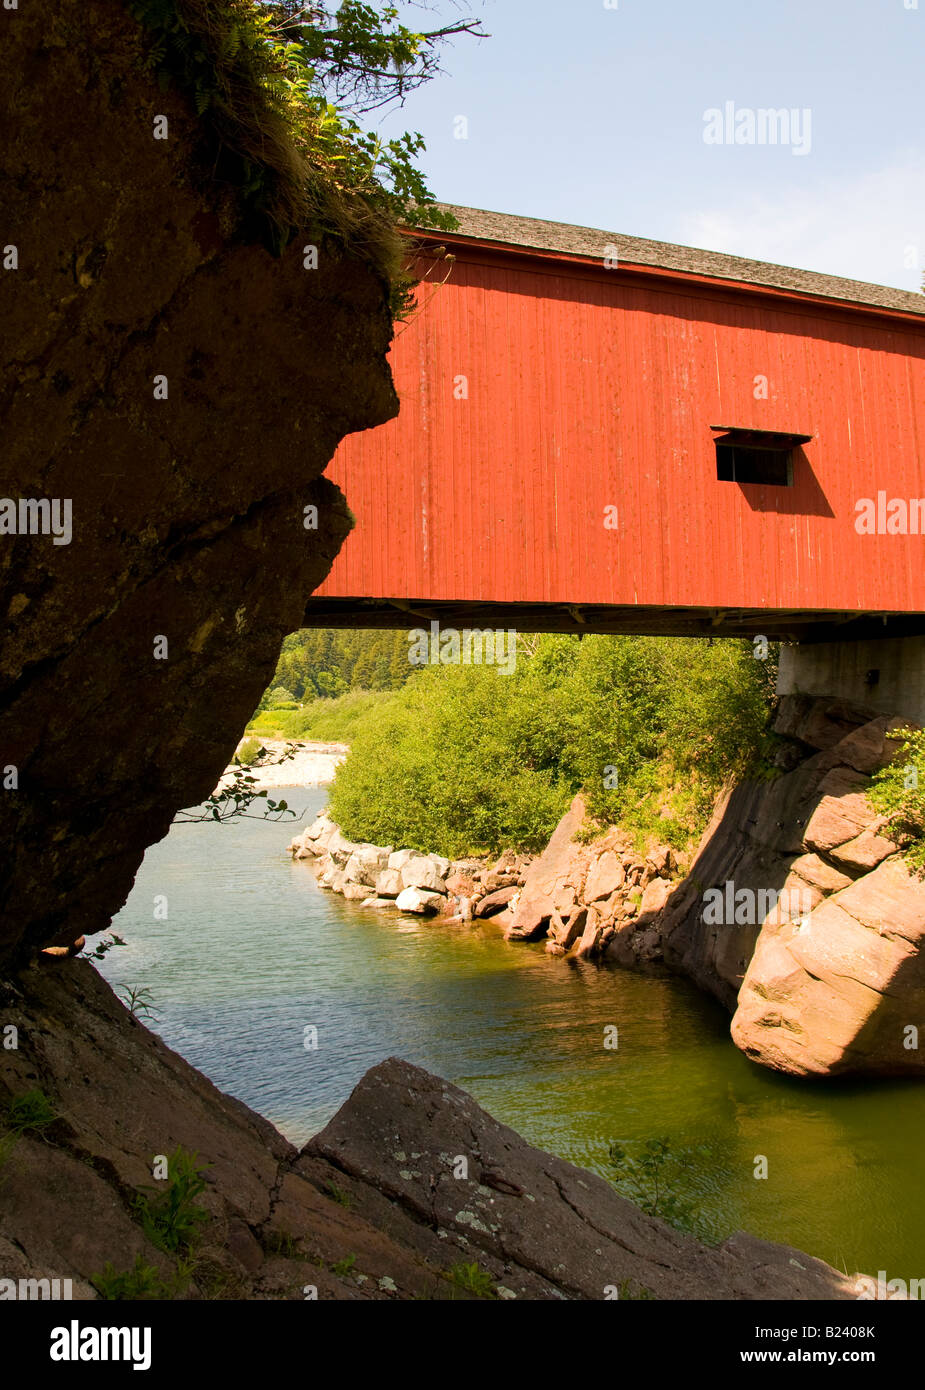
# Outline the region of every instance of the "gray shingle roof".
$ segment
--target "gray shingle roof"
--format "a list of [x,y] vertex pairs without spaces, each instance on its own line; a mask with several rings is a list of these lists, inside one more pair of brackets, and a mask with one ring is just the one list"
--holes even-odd
[[447,236],[464,236],[519,247],[557,252],[601,261],[607,247],[616,247],[619,263],[648,266],[765,286],[925,316],[925,295],[917,293],[708,251],[622,235],[603,230],[446,204],[440,205],[460,222],[458,231]]

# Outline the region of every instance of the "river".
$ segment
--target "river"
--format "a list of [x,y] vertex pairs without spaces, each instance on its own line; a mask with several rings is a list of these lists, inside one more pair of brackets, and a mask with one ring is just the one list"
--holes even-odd
[[[507,944],[492,926],[436,925],[389,911],[376,913],[318,889],[309,865],[285,854],[293,825],[240,818],[226,824],[182,824],[148,851],[131,896],[113,926],[128,944],[109,951],[99,968],[113,985],[148,989],[161,1020],[154,1027],[167,1043],[220,1086],[266,1116],[298,1145],[327,1123],[368,1067],[390,1055],[399,1055],[463,1086],[492,1114],[538,1146],[608,1176],[607,1145],[667,1136],[682,1163],[675,1178],[678,1194],[696,1204],[704,1232],[716,1240],[738,1229],[790,1243],[843,1269],[910,1279],[925,1277],[925,1203],[919,1171],[925,1144],[925,1088],[916,1082],[801,1083],[749,1064],[730,1042],[726,1013],[682,979],[639,975],[548,957],[541,944]],[[324,787],[283,791],[306,825],[327,800]],[[768,1179],[753,1177],[758,1154],[767,1157]],[[604,1048],[605,1030],[616,1026],[618,1047]],[[317,1028],[317,1049],[305,1048],[306,1028]],[[155,916],[155,899],[166,898],[167,920]]]

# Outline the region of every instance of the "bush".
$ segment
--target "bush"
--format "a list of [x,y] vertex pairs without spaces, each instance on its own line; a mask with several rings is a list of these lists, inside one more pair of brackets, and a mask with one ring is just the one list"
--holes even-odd
[[489,666],[432,666],[417,671],[402,689],[365,708],[350,738],[351,754],[337,772],[331,791],[331,814],[350,837],[411,847],[457,857],[507,848],[541,850],[575,792],[584,788],[592,817],[683,846],[702,832],[723,781],[763,770],[773,740],[768,733],[769,697],[766,663],[755,660],[748,641],[699,639],[547,636],[534,640],[508,676]]
[[260,750],[261,746],[260,740],[253,737],[249,737],[244,739],[237,751],[236,758],[238,762],[246,766],[252,765],[256,758]]
[[903,848],[907,863],[920,875],[925,874],[925,730],[906,727],[890,733],[890,739],[898,744],[897,755],[894,761],[874,775],[868,798],[876,810],[888,816],[892,835]]

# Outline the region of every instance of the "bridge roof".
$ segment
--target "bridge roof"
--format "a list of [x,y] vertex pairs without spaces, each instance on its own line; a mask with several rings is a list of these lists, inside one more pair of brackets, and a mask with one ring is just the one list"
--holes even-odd
[[541,252],[602,262],[607,248],[616,248],[619,264],[649,267],[768,289],[816,296],[864,307],[925,316],[925,294],[688,247],[623,235],[610,231],[447,204],[438,205],[457,219],[460,227],[452,233],[427,233],[447,242],[460,238],[530,252]]

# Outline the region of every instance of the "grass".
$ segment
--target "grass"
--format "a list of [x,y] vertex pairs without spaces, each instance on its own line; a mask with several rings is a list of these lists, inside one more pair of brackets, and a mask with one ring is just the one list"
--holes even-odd
[[272,1231],[267,1234],[265,1241],[265,1248],[269,1253],[288,1258],[294,1258],[297,1254],[295,1238],[288,1232],[282,1231]]
[[7,1105],[6,1126],[9,1133],[17,1137],[26,1133],[42,1136],[58,1117],[53,1104],[41,1089],[34,1088],[14,1098]]
[[337,1186],[333,1181],[329,1181],[326,1185],[325,1189],[329,1196],[344,1208],[349,1210],[352,1206],[352,1196]]
[[280,709],[265,710],[256,715],[247,726],[247,731],[264,738],[301,739],[350,743],[357,730],[371,712],[392,698],[395,692],[357,690],[332,698],[317,699],[296,710]]
[[331,1271],[335,1276],[343,1278],[351,1274],[356,1263],[357,1258],[355,1254],[350,1254],[335,1263],[331,1265]]
[[44,1138],[47,1131],[59,1117],[54,1105],[40,1088],[34,1088],[10,1099],[0,1123],[0,1170],[8,1162],[20,1138],[25,1134]]
[[460,1262],[453,1265],[449,1270],[445,1271],[444,1277],[456,1287],[481,1298],[492,1298],[496,1297],[494,1283],[489,1272],[481,1268],[477,1262],[471,1263]]
[[131,1270],[118,1272],[111,1262],[107,1262],[104,1270],[90,1276],[90,1282],[96,1289],[102,1299],[109,1301],[148,1301],[172,1299],[185,1288],[190,1279],[188,1267],[180,1265],[172,1279],[164,1280],[159,1271],[145,1262],[139,1254]]

